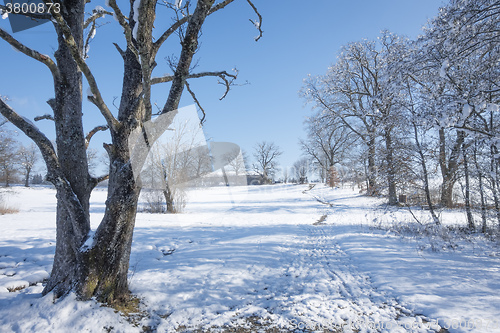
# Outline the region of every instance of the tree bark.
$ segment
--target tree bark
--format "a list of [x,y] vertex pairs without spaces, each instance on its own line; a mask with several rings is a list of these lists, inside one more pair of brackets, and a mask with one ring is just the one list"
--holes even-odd
[[386,129],[384,135],[385,142],[386,146],[386,155],[387,171],[387,175],[388,193],[389,205],[396,205],[398,201],[396,193],[396,186],[394,164],[393,158],[394,150],[392,142],[391,129]]
[[[57,192],[56,239],[56,250],[52,272],[43,292],[45,294],[53,291],[56,297],[66,294],[74,285],[80,274],[80,268],[81,255],[79,248],[85,241],[90,230],[89,201],[92,189],[88,169],[85,140],[82,119],[82,75],[67,46],[62,32],[57,28],[59,48],[55,53],[59,75],[54,81],[55,98],[48,102],[54,113],[56,135],[57,153],[61,175],[52,181],[63,181],[64,186],[56,185]],[[79,49],[83,51],[83,37],[84,1],[72,0],[61,3],[61,12],[71,30]]]
[[24,185],[25,187],[29,187],[29,179],[31,171],[31,168],[27,168],[26,171],[25,181],[25,185]]
[[440,226],[440,221],[435,212],[430,193],[430,188],[429,183],[428,172],[424,153],[419,139],[417,126],[415,122],[413,122],[414,136],[418,154],[419,154],[423,173],[424,189],[427,203],[429,207],[429,210],[435,224]]
[[475,230],[475,225],[471,209],[471,205],[470,184],[470,178],[468,162],[468,157],[466,153],[466,150],[464,146],[462,146],[463,160],[464,171],[465,181],[465,206],[468,225],[468,229],[472,231]]
[[439,133],[439,162],[443,180],[441,188],[441,196],[440,205],[444,207],[453,208],[453,190],[456,180],[456,174],[458,170],[459,164],[460,150],[464,141],[464,135],[463,131],[458,131],[455,143],[450,153],[449,158],[447,158],[446,149],[447,151],[445,133],[443,128],[440,128]]
[[377,181],[377,171],[375,158],[376,154],[376,149],[375,145],[376,141],[374,136],[376,135],[372,134],[368,142],[368,173],[367,178],[368,186],[367,191],[368,195],[374,196],[379,194],[378,186]]
[[100,301],[110,303],[128,300],[129,293],[127,277],[128,273],[130,254],[138,200],[140,192],[140,188],[135,180],[130,161],[127,142],[116,142],[115,146],[119,145],[126,148],[111,152],[111,164],[105,215],[94,236],[92,246],[88,249],[83,248],[83,256],[81,264],[82,272],[78,282],[77,293],[84,299],[95,297]]
[[498,165],[498,161],[496,157],[495,157],[498,152],[495,145],[490,145],[490,175],[488,178],[490,182],[492,190],[494,201],[496,217],[497,219],[498,229],[500,229],[500,205],[499,190],[498,183],[499,185]]
[[478,144],[477,139],[475,142],[473,155],[474,159],[475,168],[477,173],[478,179],[478,185],[480,197],[481,205],[481,212],[482,228],[482,232],[486,234],[487,228],[487,222],[486,209],[487,211],[486,203],[486,199],[484,193],[484,177],[478,158],[477,153],[478,155]]

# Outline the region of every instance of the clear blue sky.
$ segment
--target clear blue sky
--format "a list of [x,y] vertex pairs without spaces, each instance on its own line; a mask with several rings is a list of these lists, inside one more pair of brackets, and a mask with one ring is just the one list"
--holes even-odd
[[[325,73],[328,66],[334,62],[340,47],[348,42],[376,38],[383,28],[415,39],[428,19],[436,15],[442,2],[438,0],[320,0],[314,1],[280,0],[254,0],[262,16],[264,36],[256,43],[253,38],[259,33],[248,20],[257,18],[246,1],[238,0],[226,9],[211,16],[204,26],[196,71],[215,70],[230,70],[235,67],[239,70],[239,84],[250,82],[246,85],[234,87],[225,100],[218,101],[225,89],[212,78],[203,78],[191,83],[207,113],[205,132],[207,136],[215,141],[227,141],[239,144],[251,157],[255,143],[263,140],[276,142],[284,152],[280,159],[281,166],[291,166],[301,155],[298,143],[299,138],[304,138],[303,121],[311,113],[310,109],[298,95],[303,79],[309,74],[316,75]],[[31,119],[35,116],[51,112],[45,101],[54,95],[50,74],[44,66],[14,50],[6,43],[0,40],[0,62],[2,66],[2,74],[0,82],[0,94],[11,98],[10,104],[21,114]],[[125,43],[117,22],[107,16],[101,23],[108,23],[99,28],[95,39],[91,45],[89,62],[107,101],[110,106],[115,96],[119,96],[122,78],[122,61],[111,42],[116,42],[124,48]],[[18,39],[43,53],[52,55],[57,46],[51,24],[46,24],[14,35]],[[156,76],[170,72],[163,57],[174,54],[178,49],[178,39],[173,39],[158,57]],[[104,122],[96,108],[88,102],[84,102],[85,120],[88,130]],[[162,107],[168,92],[168,86],[159,86],[154,89],[154,99]],[[166,11],[161,11],[155,25],[158,30],[172,22],[169,16],[160,17]],[[36,124],[48,133],[53,133],[52,125],[48,120]],[[92,144],[99,148],[103,141],[109,141],[105,134],[100,134]],[[180,106],[192,104],[191,99],[186,91]],[[0,19],[0,27],[10,32],[8,21]],[[105,4],[94,0],[88,7]],[[20,134],[19,139],[25,141]]]

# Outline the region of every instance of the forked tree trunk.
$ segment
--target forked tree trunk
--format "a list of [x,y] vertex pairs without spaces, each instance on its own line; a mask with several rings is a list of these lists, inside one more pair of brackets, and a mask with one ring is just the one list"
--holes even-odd
[[99,227],[96,232],[90,249],[84,249],[81,263],[82,271],[77,289],[78,294],[84,299],[95,297],[99,300],[107,302],[126,301],[129,294],[128,284],[127,280],[131,247],[138,200],[140,189],[135,180],[128,153],[123,151],[119,156],[112,156],[105,215]]
[[[82,122],[82,82],[81,73],[74,59],[79,59],[83,53],[83,36],[84,8],[86,0],[66,0],[61,3],[62,16],[71,33],[58,31],[59,48],[56,53],[57,69],[50,62],[49,67],[54,77],[55,98],[48,103],[53,108],[57,139],[57,155],[50,140],[32,124],[19,115],[0,99],[0,112],[38,145],[46,163],[48,172],[47,179],[55,185],[57,192],[57,235],[56,250],[52,272],[43,293],[53,292],[56,297],[75,291],[80,299],[95,297],[100,301],[109,303],[126,299],[129,295],[127,278],[134,225],[140,188],[137,176],[133,172],[129,146],[130,133],[152,118],[144,100],[150,78],[142,75],[150,75],[157,50],[153,51],[152,42],[152,30],[155,17],[156,0],[141,0],[139,13],[144,19],[135,41],[140,47],[141,57],[128,47],[126,51],[120,51],[124,61],[124,74],[121,100],[117,118],[100,108],[110,127],[112,144],[106,146],[110,159],[109,181],[105,215],[93,237],[89,239],[90,224],[89,211],[90,194],[97,181],[89,176],[86,152],[86,145]],[[198,45],[198,36],[205,19],[215,0],[199,0],[193,13],[187,23],[181,52],[168,98],[162,113],[170,112],[177,109],[191,66],[192,59]],[[46,58],[34,53],[28,53],[47,65]],[[70,37],[75,38],[76,46],[69,51],[66,42],[72,44]],[[2,32],[2,38],[13,41]]]

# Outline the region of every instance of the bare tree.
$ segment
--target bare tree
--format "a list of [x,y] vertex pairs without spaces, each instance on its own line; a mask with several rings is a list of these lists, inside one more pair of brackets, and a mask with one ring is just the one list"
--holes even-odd
[[[398,68],[392,65],[407,54],[407,40],[384,30],[378,42],[365,40],[360,42],[350,43],[343,47],[336,63],[330,67],[326,75],[308,79],[303,90],[304,96],[319,109],[328,111],[361,139],[367,147],[368,176],[369,192],[373,194],[379,193],[377,175],[378,169],[385,172],[389,204],[397,204],[396,189],[397,178],[396,165],[396,128],[401,125],[398,96],[400,88]],[[383,155],[384,165],[377,165],[377,140],[380,136],[384,144],[383,149],[378,149]]]
[[25,187],[29,187],[29,182],[31,173],[39,159],[39,152],[38,148],[35,144],[31,143],[28,147],[21,146],[18,152],[18,161],[24,172],[24,179]]
[[6,187],[9,187],[14,177],[17,172],[18,160],[18,145],[17,141],[13,137],[12,132],[4,128],[3,126],[6,122],[0,118],[0,173],[1,179],[5,184]]
[[275,174],[278,165],[277,162],[277,158],[283,154],[279,147],[272,142],[269,143],[265,141],[259,143],[255,146],[254,157],[256,161],[256,164],[254,164],[253,168],[262,178],[265,183],[270,183]]
[[235,176],[239,176],[240,174],[244,173],[246,169],[243,155],[240,149],[235,148],[229,152],[225,154],[224,154],[223,158],[226,164],[230,166],[231,170],[235,173]]
[[208,157],[208,149],[204,150],[197,149],[198,144],[197,139],[202,132],[199,125],[188,122],[175,122],[175,119],[173,125],[175,130],[162,141],[158,140],[150,150],[147,163],[150,166],[143,176],[144,182],[150,181],[148,185],[154,190],[160,190],[164,197],[164,201],[166,205],[166,211],[170,213],[178,213],[182,211],[186,203],[185,198],[186,197],[185,188],[190,180],[200,175],[203,169],[203,161],[201,151],[204,151]]
[[[85,0],[67,0],[52,6],[48,17],[53,22],[58,40],[58,48],[53,56],[42,54],[17,40],[4,30],[0,29],[0,38],[22,53],[46,66],[52,75],[55,97],[48,101],[54,113],[42,119],[54,119],[57,147],[32,123],[21,116],[4,101],[0,99],[0,113],[33,140],[42,153],[47,169],[47,178],[57,189],[57,241],[53,268],[43,293],[53,292],[57,298],[74,290],[80,299],[89,299],[94,297],[100,301],[111,303],[129,300],[127,276],[138,199],[141,188],[131,163],[131,133],[142,132],[149,143],[153,143],[157,136],[149,135],[145,126],[153,117],[151,97],[151,86],[158,84],[170,82],[160,114],[176,113],[185,86],[194,97],[187,80],[203,77],[218,77],[228,91],[236,75],[225,71],[192,73],[193,58],[198,48],[201,29],[207,17],[216,13],[237,0],[200,0],[195,3],[187,2],[181,6],[162,6],[155,0],[136,1],[128,7],[114,0],[106,2],[123,31],[122,49],[118,43],[114,43],[124,65],[120,101],[116,112],[112,112],[105,100],[92,70],[87,60],[85,28],[103,16],[103,9],[98,7],[93,10],[85,9],[90,2]],[[95,233],[90,232],[89,198],[92,190],[103,178],[92,177],[89,173],[87,157],[88,142],[96,131],[105,129],[110,132],[111,143],[104,146],[109,156],[109,178],[105,214]],[[175,60],[171,62],[172,74],[153,77],[158,52],[171,36],[181,38],[180,50]],[[99,111],[105,124],[85,134],[82,118],[82,73],[89,86],[88,100],[94,104]],[[159,10],[174,11],[175,22],[164,31],[154,31],[156,15]],[[258,14],[251,0],[247,0],[251,10]],[[48,5],[52,5],[52,0],[43,0]],[[259,33],[262,21],[259,13]],[[166,14],[162,13],[162,21]]]
[[282,169],[283,181],[285,184],[288,183],[289,179],[289,168],[287,167],[285,167]]
[[305,124],[308,136],[307,140],[300,140],[301,150],[312,159],[317,169],[323,176],[327,174],[335,164],[343,162],[353,147],[358,138],[345,124],[336,117],[331,117],[330,113],[319,112],[307,120]]
[[302,184],[307,183],[308,179],[309,168],[310,164],[309,160],[305,157],[303,157],[295,162],[293,166],[295,171],[295,175],[300,184]]

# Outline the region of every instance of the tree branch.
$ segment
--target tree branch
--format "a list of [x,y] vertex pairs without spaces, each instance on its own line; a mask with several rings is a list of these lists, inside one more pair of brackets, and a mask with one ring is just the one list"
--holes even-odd
[[105,125],[103,126],[99,126],[95,127],[92,131],[89,132],[85,138],[85,143],[87,149],[90,142],[90,141],[95,134],[100,131],[105,131],[109,129],[109,126]]
[[60,77],[59,71],[56,64],[49,56],[41,54],[37,51],[30,48],[21,43],[4,30],[0,28],[0,38],[4,39],[8,43],[17,50],[30,57],[44,64],[48,67],[52,74],[54,78]]
[[113,43],[113,44],[119,53],[122,57],[123,58],[125,58],[126,52],[125,54],[125,50],[124,52],[117,43]]
[[35,143],[39,148],[46,163],[50,176],[55,176],[55,172],[59,171],[59,162],[54,148],[51,141],[31,122],[18,114],[0,98],[0,112],[3,116],[35,142]]
[[200,110],[201,110],[203,115],[202,119],[200,119],[200,124],[202,125],[204,122],[206,116],[206,112],[205,111],[198,100],[195,94],[191,89],[188,82],[186,80],[185,84],[188,91],[192,97],[194,101],[198,106]]
[[[99,109],[106,120],[110,128],[115,129],[119,126],[119,123],[110,111],[103,99],[94,76],[82,56],[69,27],[60,13],[52,11],[52,15],[65,36],[65,41],[72,56],[78,66],[85,76],[89,84],[94,99],[94,103]],[[47,4],[53,4],[52,0],[43,0]]]
[[[218,71],[214,72],[205,72],[190,74],[186,78],[189,79],[207,77],[211,76],[212,77],[219,77],[225,80],[227,80],[224,76],[231,77],[233,80],[237,78],[237,74],[230,74],[226,71]],[[174,75],[165,75],[167,76],[152,78],[151,81],[151,85],[156,84],[169,82],[173,81],[174,77]]]
[[259,20],[258,21],[254,21],[251,19],[249,19],[252,24],[257,28],[259,32],[259,36],[255,37],[255,41],[257,41],[263,36],[263,32],[261,28],[262,24],[262,17],[255,5],[253,4],[251,0],[247,0],[248,4],[251,6],[255,13],[258,17]]
[[98,19],[105,16],[106,15],[113,15],[113,13],[105,10],[100,10],[98,11],[94,9],[93,12],[93,13],[85,22],[83,27],[84,27],[85,30],[89,25],[93,23]]
[[55,120],[53,116],[49,114],[45,114],[45,115],[35,117],[34,120],[37,121],[44,120],[48,120],[55,121]]
[[[153,55],[157,55],[156,54],[164,42],[178,29],[183,25],[189,21],[192,15],[187,15],[178,20],[163,33],[154,44],[153,49]],[[213,6],[209,11],[208,15],[210,15],[221,9],[236,0],[226,0]]]
[[[122,27],[124,31],[125,37],[127,42],[127,46],[137,57],[138,55],[138,51],[134,45],[133,41],[132,30],[127,22],[128,20],[124,14],[122,12],[118,6],[115,0],[109,0],[109,6],[113,9],[114,13],[114,16]],[[138,22],[135,23],[138,24]]]
[[100,183],[104,181],[109,179],[109,174],[98,177],[92,177],[91,180],[92,185],[91,183],[92,189]]

